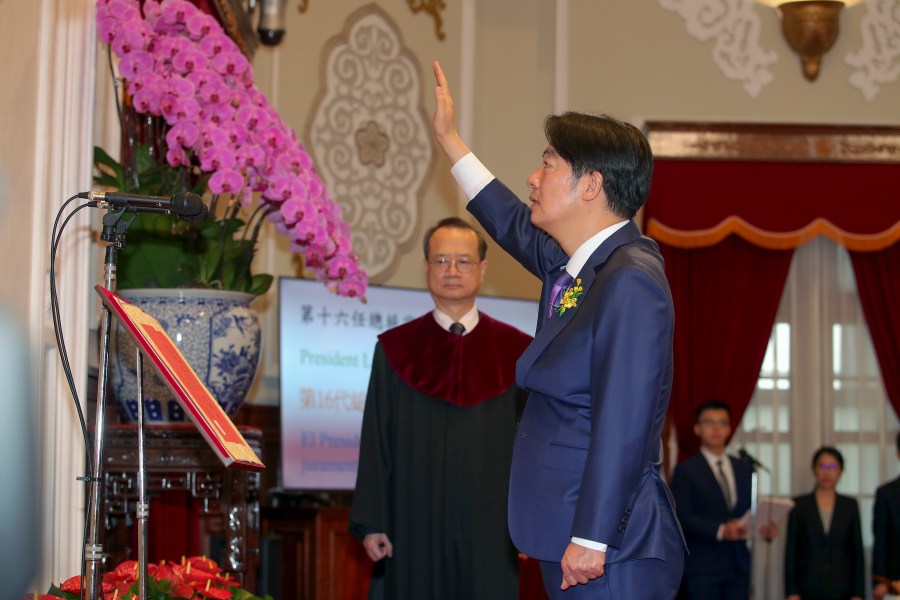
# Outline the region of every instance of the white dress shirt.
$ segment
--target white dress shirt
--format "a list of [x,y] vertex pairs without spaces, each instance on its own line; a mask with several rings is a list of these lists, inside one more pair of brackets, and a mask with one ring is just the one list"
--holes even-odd
[[[708,463],[717,481],[719,480],[719,469],[718,464],[721,459],[722,469],[730,494],[732,500],[732,504],[729,508],[733,507],[737,499],[736,483],[731,461],[727,454],[723,452],[722,455],[717,455],[705,448],[701,447],[701,453]],[[716,537],[720,542],[723,538],[724,522],[718,528]]]
[[455,321],[448,315],[436,307],[432,313],[435,320],[443,329],[449,331],[452,324],[456,322],[462,324],[465,328],[463,335],[470,333],[477,325],[479,321],[479,316],[477,306],[473,304],[472,308],[457,321]]

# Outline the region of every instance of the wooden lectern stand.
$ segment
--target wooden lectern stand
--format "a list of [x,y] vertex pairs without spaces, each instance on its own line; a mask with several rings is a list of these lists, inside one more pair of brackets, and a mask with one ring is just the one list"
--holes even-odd
[[[166,512],[155,507],[151,509],[150,539],[160,541],[150,547],[150,562],[157,562],[161,559],[178,560],[182,554],[209,553],[211,537],[200,531],[200,524],[208,524],[212,534],[222,536],[224,547],[220,566],[237,576],[244,588],[255,591],[259,566],[260,519],[259,514],[260,472],[254,471],[227,469],[192,425],[146,425],[144,429],[147,491],[152,501],[181,493],[197,505],[196,514],[185,515],[186,520],[197,528],[193,531],[183,531],[184,519],[174,522],[165,522]],[[138,457],[135,443],[137,426],[132,423],[107,426],[104,459],[104,487],[106,498],[103,517],[105,544],[112,565],[135,558],[133,528],[137,490]],[[253,451],[261,453],[262,432],[256,428],[238,426],[239,430]]]

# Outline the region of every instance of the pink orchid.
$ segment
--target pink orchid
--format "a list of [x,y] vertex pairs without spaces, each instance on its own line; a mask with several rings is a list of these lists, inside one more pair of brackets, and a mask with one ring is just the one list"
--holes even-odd
[[200,136],[200,130],[196,125],[183,119],[170,128],[166,135],[166,142],[169,147],[178,147],[183,146],[192,147]]
[[211,58],[228,49],[234,48],[234,44],[230,38],[221,33],[211,33],[200,40],[200,48]]
[[214,173],[210,179],[208,184],[212,192],[216,194],[232,194],[236,193],[242,188],[243,182],[243,177],[239,172],[232,169],[220,169]]
[[98,35],[120,59],[119,64],[136,113],[163,117],[169,128],[165,132],[165,161],[174,168],[189,167],[208,176],[207,184],[214,197],[228,196],[242,208],[251,211],[255,202],[264,210],[256,212],[271,222],[278,233],[289,237],[291,249],[304,257],[306,266],[333,291],[350,296],[363,296],[368,281],[352,251],[349,227],[342,219],[341,206],[332,199],[295,131],[286,125],[253,82],[253,67],[213,17],[185,0],[99,0],[97,7]]
[[144,73],[151,70],[154,64],[154,59],[149,53],[142,51],[134,51],[123,57],[120,63],[119,68],[122,75],[128,80],[132,80],[139,77]]
[[199,69],[204,69],[208,64],[208,59],[204,53],[195,47],[189,47],[179,51],[172,59],[172,64],[177,73],[185,74]]
[[212,61],[212,65],[215,70],[221,74],[238,75],[244,72],[249,66],[247,59],[237,50],[224,51],[215,56]]
[[218,28],[217,23],[214,18],[209,15],[195,13],[189,17],[186,23],[186,28],[192,39],[200,40]]

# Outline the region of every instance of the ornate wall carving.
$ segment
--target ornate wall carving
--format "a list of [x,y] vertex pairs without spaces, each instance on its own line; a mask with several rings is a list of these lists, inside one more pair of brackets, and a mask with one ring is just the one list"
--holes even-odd
[[[768,67],[777,60],[777,52],[762,49],[759,43],[760,20],[754,9],[754,0],[660,0],[660,7],[679,14],[684,20],[687,32],[700,41],[715,39],[712,58],[727,78],[739,81],[750,96],[757,97],[765,86],[772,82],[774,77]],[[850,85],[860,89],[867,100],[872,100],[882,86],[896,81],[900,75],[900,0],[865,0],[866,12],[860,21],[862,47],[845,55],[845,63],[855,68],[849,78]]]
[[713,60],[727,78],[741,82],[744,89],[751,97],[757,97],[765,86],[772,82],[774,77],[768,67],[778,59],[774,51],[762,49],[759,42],[760,20],[754,9],[754,0],[660,0],[660,7],[676,12],[684,19],[688,33],[700,41],[714,39]]
[[895,82],[900,74],[900,0],[867,0],[866,5],[867,12],[861,20],[860,29],[862,40],[862,47],[856,52],[849,53],[844,57],[847,64],[856,68],[850,76],[850,84],[860,89],[867,100],[873,100],[882,85]]
[[433,159],[430,122],[422,103],[422,82],[418,63],[403,43],[398,28],[384,12],[375,5],[367,5],[347,18],[343,32],[329,41],[322,55],[321,89],[314,105],[306,137],[316,164],[331,193],[340,203],[353,233],[353,245],[372,280],[377,283],[387,278],[396,266],[400,251],[408,247],[419,219],[419,203]]

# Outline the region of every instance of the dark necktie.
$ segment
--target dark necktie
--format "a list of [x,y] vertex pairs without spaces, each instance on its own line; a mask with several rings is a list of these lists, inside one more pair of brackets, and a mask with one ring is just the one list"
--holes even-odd
[[564,291],[574,282],[574,278],[565,270],[563,270],[554,283],[551,292],[548,305],[547,318],[551,317],[555,308],[559,307]]
[[458,322],[455,322],[450,325],[449,330],[451,333],[463,335],[466,329],[464,325]]
[[721,488],[727,505],[729,509],[732,507],[732,501],[730,488],[722,466],[722,458],[717,461],[719,483]]

